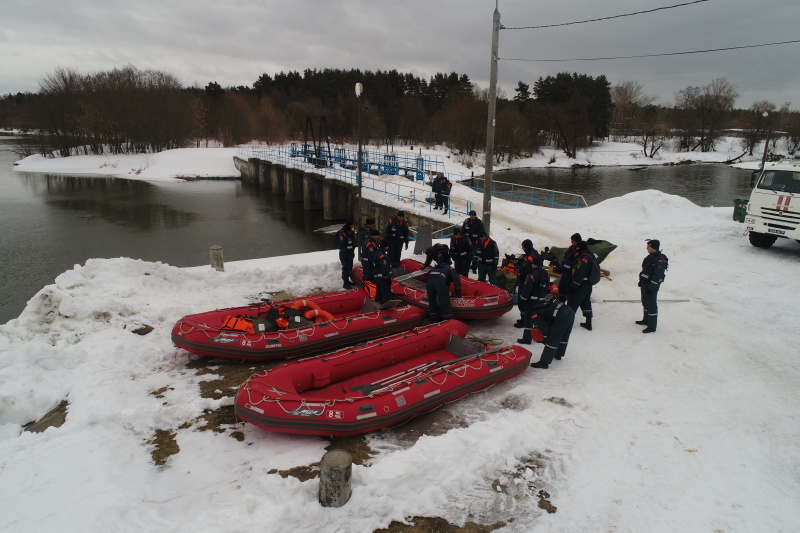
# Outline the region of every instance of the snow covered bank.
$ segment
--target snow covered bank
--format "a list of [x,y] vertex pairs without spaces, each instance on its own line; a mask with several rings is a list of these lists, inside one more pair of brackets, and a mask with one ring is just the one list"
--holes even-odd
[[[781,241],[767,251],[750,247],[728,208],[701,208],[682,198],[644,190],[579,210],[553,210],[494,201],[493,227],[502,253],[516,253],[522,240],[530,237],[536,246],[565,245],[574,231],[620,245],[603,263],[614,281],[603,280],[594,290],[595,327],[592,333],[576,327],[565,359],[545,370],[534,370],[428,415],[444,422],[444,433],[410,438],[407,425],[371,435],[366,441],[377,454],[367,465],[353,467],[353,498],[339,510],[317,505],[318,482],[270,472],[318,463],[327,440],[274,434],[224,423],[222,432],[204,431],[203,414],[231,407],[233,391],[219,391],[215,399],[199,392],[213,378],[214,362],[196,361],[170,344],[172,324],[184,314],[233,305],[285,291],[297,294],[338,289],[337,251],[226,264],[224,274],[205,267],[187,269],[128,259],[91,260],[64,273],[31,300],[22,315],[0,329],[0,531],[321,531],[366,532],[415,516],[440,516],[455,524],[507,522],[502,531],[792,531],[800,528],[794,505],[800,498],[800,429],[795,408],[800,400],[800,370],[795,347],[798,243]],[[636,284],[647,238],[660,238],[671,265],[662,292],[658,333],[644,336],[633,322],[642,316]],[[497,321],[473,322],[470,333],[512,344],[519,335],[513,311]],[[38,433],[22,432],[22,425],[39,417],[66,398],[70,405],[65,425]],[[172,433],[179,450],[161,467],[154,464],[152,439],[158,431]],[[132,333],[144,325],[154,329],[144,336]],[[539,506],[549,501],[551,513]]]

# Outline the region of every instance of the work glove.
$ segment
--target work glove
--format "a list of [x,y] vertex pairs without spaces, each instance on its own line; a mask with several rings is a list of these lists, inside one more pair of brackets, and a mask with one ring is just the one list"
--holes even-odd
[[455,297],[460,298],[462,294],[460,289],[456,289],[455,292]]
[[477,269],[476,267],[472,267],[471,271],[473,274],[477,274]]
[[409,249],[408,248],[408,242],[406,242],[405,245],[405,250]]

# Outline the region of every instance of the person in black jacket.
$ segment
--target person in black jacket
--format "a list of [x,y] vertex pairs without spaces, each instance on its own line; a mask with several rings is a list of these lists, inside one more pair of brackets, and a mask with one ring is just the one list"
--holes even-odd
[[496,273],[499,262],[499,250],[495,241],[489,238],[483,230],[476,245],[476,253],[473,262],[473,273],[477,268],[478,276],[478,281],[483,282],[488,278],[488,282],[497,286],[497,278]]
[[408,250],[409,234],[409,227],[405,217],[404,211],[400,210],[395,217],[391,218],[386,227],[384,238],[389,242],[390,250],[390,256],[393,268],[399,266],[402,253],[403,244],[405,244],[405,249]]
[[446,178],[444,178],[441,187],[441,199],[442,205],[444,209],[443,214],[447,214],[449,209],[450,203],[450,195],[452,187],[452,183]]
[[363,281],[367,281],[374,282],[374,266],[378,248],[379,232],[373,228],[369,233],[363,245],[360,259],[363,272]]
[[559,360],[563,358],[565,354],[575,318],[575,312],[567,305],[556,299],[548,299],[547,303],[534,311],[532,318],[533,323],[541,330],[545,338],[544,343],[544,348],[539,361],[531,364],[533,368],[547,369],[554,359]]
[[456,227],[450,241],[449,250],[453,265],[457,273],[460,275],[468,277],[469,273],[470,265],[472,261],[472,252],[470,244],[467,238],[463,236],[458,227]]
[[527,275],[518,297],[518,307],[521,313],[523,332],[523,338],[516,341],[520,344],[532,344],[532,339],[531,327],[533,327],[532,316],[535,310],[546,302],[553,301],[549,294],[550,281],[548,273],[534,260],[532,267]]
[[385,303],[391,299],[391,289],[392,265],[389,253],[390,243],[385,239],[380,242],[374,265],[374,273],[376,289],[376,294],[375,301],[379,304]]
[[339,259],[342,266],[342,270],[343,288],[348,290],[352,288],[351,272],[353,265],[355,253],[355,247],[356,237],[353,228],[353,220],[349,218],[337,233],[337,240],[339,248]]
[[580,233],[576,233],[571,236],[571,244],[565,252],[562,264],[560,265],[561,277],[559,281],[558,287],[560,298],[565,301],[570,289],[572,281],[572,275],[571,271],[578,254],[578,244],[583,241]]
[[461,298],[461,286],[460,277],[451,266],[447,251],[437,257],[437,264],[430,272],[426,284],[429,307],[429,318],[433,322],[452,319],[452,306],[450,300],[450,285],[454,284],[454,291],[457,298]]
[[431,188],[434,195],[434,210],[442,209],[442,186],[445,179],[443,173],[438,172],[431,181]]
[[448,252],[448,245],[441,243],[437,243],[430,247],[425,250],[426,259],[422,267],[424,269],[430,267],[433,262],[441,255]]
[[[469,241],[471,248],[471,258],[474,263],[477,245],[481,233],[485,231],[481,219],[477,218],[477,214],[473,209],[469,213],[469,217],[464,221],[461,227],[462,234]],[[476,268],[473,266],[473,273],[477,272]]]
[[643,307],[643,317],[641,321],[636,321],[636,324],[647,326],[642,333],[656,332],[657,326],[658,311],[657,298],[659,289],[665,278],[665,273],[668,266],[668,259],[660,250],[660,240],[652,239],[647,242],[648,254],[643,261],[641,271],[639,275],[639,286],[641,290],[641,299]]
[[571,270],[572,279],[567,299],[567,305],[576,313],[579,306],[585,319],[581,326],[590,331],[592,330],[592,324],[593,312],[591,302],[592,285],[589,281],[588,276],[591,268],[598,268],[595,262],[596,260],[585,241],[581,241],[577,246],[578,252]]

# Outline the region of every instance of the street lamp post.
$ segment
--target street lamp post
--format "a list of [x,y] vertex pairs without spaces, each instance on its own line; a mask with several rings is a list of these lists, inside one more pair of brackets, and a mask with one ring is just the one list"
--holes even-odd
[[496,108],[497,78],[497,66],[499,42],[499,32],[501,27],[499,10],[497,4],[493,14],[493,23],[489,94],[485,162],[484,188],[483,195],[483,222],[487,236],[490,232],[491,222],[491,202],[493,182],[493,169],[495,122]]
[[[363,87],[362,83],[356,83],[355,90],[358,105],[357,114],[357,133],[358,141],[357,164],[357,186],[355,212],[354,221],[355,227],[361,229],[362,191],[362,136],[361,129],[363,107],[361,100],[361,95],[363,91]],[[359,257],[361,257],[361,247],[365,236],[359,235],[358,238]]]
[[771,119],[768,118],[769,114],[765,107],[762,106],[758,108],[758,112],[765,118],[767,118],[768,127],[767,134],[765,141],[765,145],[762,157],[761,164],[761,169],[762,175],[765,168],[765,164],[767,155],[769,139],[771,132]]

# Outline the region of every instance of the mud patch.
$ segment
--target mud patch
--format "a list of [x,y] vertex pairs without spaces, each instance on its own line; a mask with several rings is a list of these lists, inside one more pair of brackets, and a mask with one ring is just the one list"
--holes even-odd
[[36,421],[27,424],[22,428],[26,431],[40,433],[51,427],[60,427],[65,423],[69,405],[67,400],[64,400],[40,419]]
[[351,456],[354,464],[365,466],[370,466],[370,461],[377,453],[370,448],[364,436],[354,436],[350,437],[334,438],[330,439],[330,444],[326,447],[326,451],[337,450],[342,450],[348,452]]
[[452,533],[456,532],[477,533],[487,533],[503,527],[508,524],[502,521],[489,525],[482,525],[472,522],[468,522],[462,527],[454,525],[441,518],[423,517],[413,517],[406,520],[412,524],[404,524],[394,521],[386,528],[376,529],[373,533],[406,533],[410,532],[421,533]]
[[527,408],[529,404],[526,398],[516,395],[509,395],[502,400],[500,404],[502,408],[511,410],[516,411],[522,411]]
[[141,326],[141,327],[131,330],[135,334],[143,336],[148,334],[154,330],[153,326],[146,325]]
[[296,478],[302,482],[319,477],[320,467],[321,462],[317,462],[310,465],[294,467],[286,470],[281,470],[273,469],[266,472],[269,474],[279,474],[281,477],[286,478],[291,476]]
[[176,433],[172,431],[157,429],[152,439],[147,443],[154,447],[151,454],[154,463],[158,466],[164,466],[170,456],[177,454],[180,450],[176,440]]
[[542,489],[536,494],[539,498],[539,502],[538,504],[540,508],[545,510],[547,513],[552,514],[556,512],[557,508],[549,501],[550,495],[548,492]]
[[573,406],[572,404],[567,401],[563,398],[557,397],[549,397],[551,398],[546,398],[545,401],[546,401],[560,405],[568,408],[572,408]]
[[447,433],[450,429],[468,427],[468,422],[462,417],[452,412],[445,408],[439,408],[417,416],[399,425],[383,430],[381,435],[391,440],[395,440],[405,446],[413,445],[417,440],[423,436],[438,436]]

